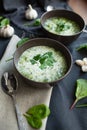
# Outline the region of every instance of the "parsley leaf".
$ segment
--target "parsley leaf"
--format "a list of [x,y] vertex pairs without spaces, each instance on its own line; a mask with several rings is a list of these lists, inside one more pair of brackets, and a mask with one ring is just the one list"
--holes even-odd
[[46,69],[49,65],[49,67],[54,65],[52,64],[55,62],[56,62],[53,56],[53,53],[51,52],[46,52],[45,54],[41,55],[42,54],[37,54],[37,55],[33,57],[34,58],[30,60],[31,64],[33,65],[37,63],[37,60],[40,64],[39,68],[42,69]]

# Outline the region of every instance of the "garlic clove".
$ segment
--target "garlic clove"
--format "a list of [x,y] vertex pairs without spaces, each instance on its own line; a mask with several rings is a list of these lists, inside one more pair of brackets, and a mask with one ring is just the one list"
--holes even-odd
[[38,14],[36,10],[32,8],[33,7],[29,4],[28,6],[30,7],[25,11],[25,15],[26,19],[32,20],[37,18],[38,16]]
[[86,66],[87,64],[87,58],[85,58],[87,57],[83,58],[83,61]]
[[84,65],[84,61],[82,60],[76,60],[75,63],[80,66],[83,66]]
[[8,25],[3,27],[0,29],[0,36],[3,37],[7,38],[12,36],[14,33],[14,28],[12,26]]
[[85,72],[87,72],[87,65],[83,65],[82,67],[82,71]]

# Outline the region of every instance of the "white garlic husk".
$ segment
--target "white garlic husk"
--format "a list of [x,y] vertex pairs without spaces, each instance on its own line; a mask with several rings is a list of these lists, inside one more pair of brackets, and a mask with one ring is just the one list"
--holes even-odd
[[38,14],[36,10],[32,8],[33,7],[29,4],[28,6],[30,7],[25,11],[25,15],[26,19],[32,20],[37,18],[38,16]]
[[0,29],[0,36],[3,37],[7,38],[11,37],[14,33],[14,28],[12,26],[8,25],[5,26],[1,28]]

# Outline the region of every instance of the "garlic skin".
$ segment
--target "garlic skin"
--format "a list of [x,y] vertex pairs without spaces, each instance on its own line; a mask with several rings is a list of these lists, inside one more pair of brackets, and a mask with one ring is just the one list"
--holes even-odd
[[14,28],[12,26],[8,25],[6,26],[5,26],[1,28],[0,29],[0,37],[8,38],[12,36],[14,33]]
[[38,14],[36,10],[31,7],[33,6],[29,5],[28,4],[29,8],[25,11],[25,15],[26,19],[32,20],[37,18],[38,16]]

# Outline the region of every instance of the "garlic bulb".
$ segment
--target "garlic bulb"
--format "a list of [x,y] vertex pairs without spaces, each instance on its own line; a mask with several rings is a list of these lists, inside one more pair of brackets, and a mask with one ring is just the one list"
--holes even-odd
[[8,25],[6,26],[2,26],[4,27],[0,28],[0,36],[3,37],[7,38],[12,36],[14,33],[14,28],[12,26]]
[[25,15],[26,19],[28,19],[32,20],[37,18],[38,17],[38,13],[37,12],[35,9],[33,9],[31,5],[27,5],[30,7],[25,11]]

